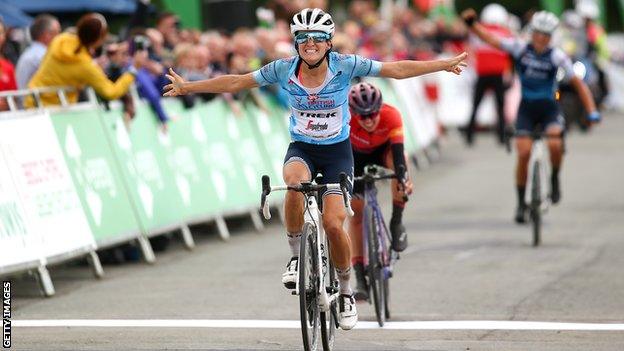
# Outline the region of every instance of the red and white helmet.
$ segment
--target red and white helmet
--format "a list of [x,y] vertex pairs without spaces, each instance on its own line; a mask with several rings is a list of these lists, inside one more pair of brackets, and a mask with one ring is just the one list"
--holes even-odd
[[382,95],[380,90],[371,84],[366,82],[361,82],[351,87],[349,94],[349,106],[352,111],[358,115],[365,116],[378,113],[382,105]]
[[293,16],[290,25],[290,30],[292,35],[296,35],[297,32],[302,31],[321,31],[333,37],[335,30],[335,26],[334,22],[329,14],[318,8],[305,8]]

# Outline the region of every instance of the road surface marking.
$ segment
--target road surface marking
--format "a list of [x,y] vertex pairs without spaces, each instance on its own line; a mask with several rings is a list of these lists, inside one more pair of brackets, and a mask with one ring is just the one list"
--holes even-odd
[[[13,320],[12,324],[16,327],[96,327],[139,328],[143,327],[160,328],[172,327],[177,328],[230,328],[253,329],[300,329],[300,321],[294,320],[212,320],[192,319],[188,320],[176,319],[159,319],[137,320],[111,319],[98,320],[94,319],[66,319],[64,320]],[[624,323],[579,323],[557,322],[513,321],[397,321],[395,322],[387,322],[382,329],[395,330],[511,330],[576,331],[624,331]],[[357,324],[356,329],[380,329],[376,322],[362,321]]]

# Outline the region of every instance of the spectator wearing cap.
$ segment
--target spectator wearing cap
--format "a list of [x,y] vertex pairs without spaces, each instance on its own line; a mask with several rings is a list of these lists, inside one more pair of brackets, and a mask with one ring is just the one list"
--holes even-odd
[[33,41],[31,45],[23,52],[18,61],[16,67],[16,73],[17,85],[19,89],[26,89],[28,83],[39,67],[47,50],[48,46],[52,41],[61,31],[61,27],[59,22],[56,17],[48,14],[41,14],[35,18],[30,28],[30,35]]
[[[0,16],[0,91],[12,90],[16,90],[17,88],[15,77],[14,67],[12,63],[4,57],[2,53],[2,49],[5,43],[6,39],[6,28]],[[0,111],[8,110],[8,106],[7,102],[5,98],[0,98]]]
[[[33,88],[61,86],[70,86],[80,90],[86,86],[92,86],[97,94],[108,100],[116,99],[126,94],[130,86],[134,82],[137,69],[141,68],[147,58],[147,53],[143,51],[137,51],[133,58],[133,63],[129,66],[127,71],[114,82],[107,78],[102,68],[94,64],[91,54],[104,43],[108,31],[107,22],[101,14],[95,13],[89,13],[79,19],[76,30],[77,34],[65,33],[59,35],[53,39],[43,60],[41,65],[27,86]],[[41,94],[42,105],[60,105],[59,97],[54,93]],[[70,103],[78,101],[78,92],[67,92],[67,98]],[[34,100],[30,96],[25,99],[25,107],[34,107]]]

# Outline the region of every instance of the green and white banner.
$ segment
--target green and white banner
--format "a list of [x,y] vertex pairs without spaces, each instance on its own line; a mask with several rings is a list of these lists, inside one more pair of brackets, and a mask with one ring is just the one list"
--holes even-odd
[[29,262],[38,261],[41,257],[41,238],[33,231],[28,228],[28,223],[26,219],[26,214],[24,210],[11,173],[6,165],[5,158],[5,149],[0,140],[0,273],[3,267]]
[[[13,191],[7,193],[19,196],[24,210],[15,210],[10,218],[25,218],[26,225],[7,223],[22,223],[21,220],[15,222],[7,221],[3,226],[13,228],[12,231],[33,238],[39,238],[38,245],[33,243],[35,251],[39,251],[40,256],[46,258],[81,250],[95,249],[95,242],[58,142],[47,111],[32,115],[0,120],[0,143],[3,155],[3,160],[13,182]],[[14,249],[3,244],[3,251]]]

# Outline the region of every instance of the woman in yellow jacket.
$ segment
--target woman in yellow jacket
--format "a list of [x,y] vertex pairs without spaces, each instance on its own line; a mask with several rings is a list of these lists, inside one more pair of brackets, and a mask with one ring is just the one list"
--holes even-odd
[[[80,89],[90,86],[102,97],[109,100],[118,98],[126,94],[132,82],[134,82],[136,71],[147,59],[147,51],[137,51],[133,58],[133,63],[124,74],[119,77],[115,82],[110,81],[101,68],[93,60],[90,53],[102,45],[108,32],[107,23],[104,17],[98,13],[90,13],[81,17],[77,24],[77,34],[65,33],[57,36],[51,43],[40,67],[28,84],[29,89],[35,88],[59,86],[72,87]],[[41,93],[41,100],[44,105],[56,105],[60,104],[59,98],[56,93]],[[77,92],[67,92],[67,99],[69,103],[77,102],[78,96]],[[35,101],[30,95],[25,101],[25,107],[35,107]]]

